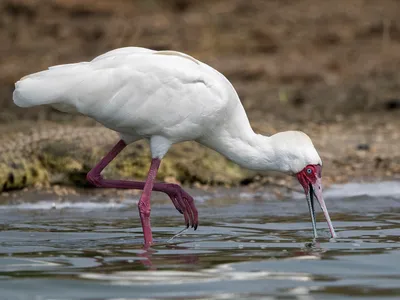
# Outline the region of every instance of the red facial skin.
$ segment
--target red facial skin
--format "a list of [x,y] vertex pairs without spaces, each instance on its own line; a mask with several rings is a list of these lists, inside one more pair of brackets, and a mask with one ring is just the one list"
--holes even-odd
[[307,165],[303,170],[296,174],[296,176],[303,187],[306,194],[309,193],[309,188],[310,184],[315,184],[317,178],[321,178],[322,174],[322,166],[320,165]]
[[[309,206],[310,212],[312,219],[314,233],[314,237],[317,237],[316,229],[315,216],[313,204],[314,196],[320,205],[323,212],[329,228],[332,238],[334,238],[337,236],[332,223],[322,195],[322,186],[321,181],[322,169],[322,165],[307,165],[304,169],[296,174],[297,177],[300,183],[303,187],[306,195]],[[310,193],[310,185],[312,188],[312,196]]]

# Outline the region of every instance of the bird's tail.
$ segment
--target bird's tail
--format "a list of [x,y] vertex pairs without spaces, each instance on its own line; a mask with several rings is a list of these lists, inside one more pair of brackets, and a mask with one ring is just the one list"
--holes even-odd
[[[58,105],[73,106],[72,103],[68,103],[70,99],[71,93],[69,93],[74,87],[77,84],[84,80],[84,70],[88,67],[87,63],[79,63],[75,64],[61,65],[52,67],[47,70],[32,74],[24,77],[15,83],[15,89],[13,93],[13,100],[16,105],[22,107],[28,107],[47,104],[56,106]],[[68,95],[69,100],[65,95]]]

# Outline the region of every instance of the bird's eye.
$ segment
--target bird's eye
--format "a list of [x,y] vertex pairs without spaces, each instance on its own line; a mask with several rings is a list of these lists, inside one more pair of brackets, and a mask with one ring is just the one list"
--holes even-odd
[[312,172],[313,171],[309,168],[307,168],[306,171],[308,174],[311,174]]

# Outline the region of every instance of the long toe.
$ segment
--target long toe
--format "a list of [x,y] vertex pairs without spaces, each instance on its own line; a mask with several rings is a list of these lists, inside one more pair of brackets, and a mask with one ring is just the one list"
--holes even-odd
[[192,221],[192,215],[190,211],[190,209],[186,202],[182,197],[182,205],[184,208],[184,215],[186,227],[189,228],[190,225],[191,227]]
[[187,228],[191,225],[191,214],[189,210],[189,206],[183,198],[181,194],[178,194],[177,198],[175,198],[177,202],[179,207],[180,207],[182,212],[184,216],[185,224]]
[[192,208],[188,199],[184,196],[183,199],[185,201],[185,205],[187,209],[187,211],[190,221],[190,225],[193,229],[194,225],[194,217],[192,212]]
[[173,203],[173,204],[178,211],[179,213],[184,214],[184,208],[180,203],[180,202],[175,195],[171,195],[173,196],[170,196],[170,198]]
[[171,184],[169,187],[169,191],[167,192],[176,209],[182,214],[184,215],[185,223],[187,227],[191,226],[192,228],[197,229],[198,225],[198,212],[195,206],[193,197],[192,197],[182,189],[179,185]]
[[184,191],[183,190],[183,195],[182,195],[190,212],[191,220],[191,226],[196,230],[198,226],[198,212],[194,202],[194,198]]

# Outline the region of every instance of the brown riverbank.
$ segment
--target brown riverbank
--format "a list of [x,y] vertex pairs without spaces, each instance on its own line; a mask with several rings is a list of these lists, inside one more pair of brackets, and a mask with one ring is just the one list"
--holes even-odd
[[[63,114],[48,108],[21,109],[14,106],[11,97],[14,82],[26,74],[38,71],[52,65],[86,60],[113,48],[132,45],[161,49],[173,49],[186,52],[211,65],[226,75],[236,87],[252,123],[259,132],[267,134],[290,129],[303,130],[311,136],[323,159],[325,183],[400,178],[400,27],[397,14],[400,9],[399,1],[340,1],[322,3],[316,0],[290,1],[203,1],[179,0],[157,1],[104,1],[65,1],[3,0],[0,5],[0,48],[2,52],[0,59],[0,149],[4,149],[13,139],[18,141],[18,136],[40,127],[44,121],[48,129],[64,126],[95,126],[94,122],[83,118]],[[10,148],[7,153],[14,159],[24,156],[24,163],[15,171],[5,153],[1,159],[4,166],[0,175],[2,189],[47,182],[66,184],[79,184],[88,168],[106,151],[112,141],[113,134],[108,134],[110,139],[92,149],[85,144],[82,155],[57,151],[62,149],[81,149],[70,140],[80,140],[77,136],[57,142],[43,138],[38,148],[46,159],[35,151],[30,162],[28,152]],[[249,184],[255,187],[268,182],[282,182],[280,176],[249,173],[234,166],[214,153],[201,148],[182,145],[173,150],[160,179],[177,180],[189,185],[226,185]],[[139,153],[135,147],[124,157],[139,171],[133,171],[131,166],[109,171],[111,176],[142,177],[147,166],[131,159],[129,153]],[[34,179],[32,168],[43,172]],[[283,185],[294,182],[284,177]],[[184,153],[185,157],[179,162],[179,155]],[[19,126],[22,119],[25,126]]]

